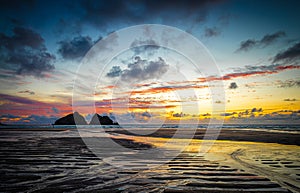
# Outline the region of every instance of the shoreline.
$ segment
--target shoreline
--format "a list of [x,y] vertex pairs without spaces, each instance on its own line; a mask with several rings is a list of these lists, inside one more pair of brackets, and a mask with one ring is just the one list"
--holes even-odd
[[[207,140],[217,140],[240,141],[256,142],[269,143],[275,143],[287,145],[295,145],[300,146],[300,133],[288,133],[261,131],[253,130],[231,129],[215,130],[211,130],[206,133],[207,129],[197,129],[192,139]],[[155,137],[170,138],[174,137],[174,135],[177,129],[167,128],[169,129],[160,129],[153,133],[144,135],[139,134],[133,130],[130,132],[126,130],[117,130],[108,133],[115,133],[128,135],[139,136]],[[183,136],[185,135],[181,135],[181,137]]]
[[[296,131],[275,131],[271,130],[241,129],[230,129],[210,130],[199,128],[195,130],[184,128],[180,131],[180,135],[176,136],[175,135],[179,128],[161,128],[157,130],[156,129],[148,128],[142,130],[140,129],[131,128],[128,130],[121,128],[87,128],[92,130],[97,129],[104,129],[100,131],[104,131],[109,134],[122,134],[132,136],[139,136],[156,137],[167,138],[190,139],[190,138],[202,140],[217,140],[240,141],[256,142],[269,143],[275,143],[289,145],[296,145],[300,146],[300,132]],[[68,136],[67,134],[68,132],[72,133],[72,136],[76,135],[80,136],[79,132],[77,128],[60,128],[1,128],[0,133],[19,132],[39,132],[64,133],[64,136]],[[191,135],[191,132],[195,132],[195,133]],[[59,136],[59,134],[56,135]]]

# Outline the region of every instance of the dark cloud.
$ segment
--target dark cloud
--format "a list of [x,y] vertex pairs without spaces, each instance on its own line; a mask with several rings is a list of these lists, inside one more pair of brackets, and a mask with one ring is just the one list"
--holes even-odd
[[287,34],[283,31],[279,31],[277,32],[272,34],[268,34],[263,37],[259,42],[260,44],[264,44],[266,46],[274,42],[279,38],[284,36]]
[[49,53],[45,52],[40,52],[40,50],[39,50],[35,52],[31,52],[24,49],[24,50],[21,49],[17,52],[12,54],[8,60],[5,61],[9,64],[10,64],[18,66],[16,70],[16,74],[21,75],[26,75],[38,77],[45,77],[45,72],[49,72],[53,70],[54,68],[54,64],[53,66],[52,62],[55,58],[54,56]]
[[238,88],[237,84],[235,82],[232,82],[231,84],[230,82],[229,89],[234,89]]
[[248,50],[253,48],[256,44],[257,43],[256,41],[252,39],[247,39],[249,40],[243,41],[240,43],[240,47],[237,49],[237,53],[239,51],[248,51]]
[[293,98],[294,99],[286,98],[288,99],[285,99],[282,101],[291,102],[297,101],[297,99]]
[[205,30],[205,34],[204,32],[205,37],[211,37],[220,35],[221,33],[220,29],[219,29],[215,27],[211,28],[206,28]]
[[[105,27],[112,23],[123,24],[140,24],[145,22],[145,20],[152,22],[156,22],[157,18],[161,18],[164,24],[169,24],[178,22],[181,20],[186,20],[187,18],[196,22],[200,22],[205,20],[207,13],[207,9],[214,5],[218,4],[221,0],[204,0],[200,1],[194,0],[189,1],[181,0],[167,0],[158,2],[156,1],[141,0],[141,1],[132,0],[126,1],[119,0],[105,1],[101,1],[83,0],[81,4],[84,13],[84,17],[86,21],[98,27]],[[176,19],[173,18],[175,17],[174,13],[176,13]]]
[[110,70],[106,75],[108,77],[112,78],[121,76],[122,72],[122,70],[120,66],[113,66]]
[[165,73],[166,73],[169,67],[169,65],[165,63],[165,61],[161,58],[160,58],[156,61],[149,61],[143,60],[139,57],[135,57],[136,61],[127,65],[129,69],[124,70],[122,74],[122,79],[125,80],[130,80],[135,79],[140,80],[155,79],[160,77]]
[[52,71],[54,67],[53,63],[55,59],[55,56],[47,52],[47,50],[44,44],[44,40],[39,34],[32,30],[20,27],[16,27],[13,31],[13,36],[7,36],[6,34],[0,33],[0,49],[2,52],[1,60],[3,61],[1,68],[14,70],[15,74],[19,75],[39,77],[44,77],[46,73]]
[[276,64],[269,64],[271,65],[266,65],[256,66],[246,65],[243,70],[243,71],[247,70],[246,71],[254,72],[265,71],[273,71],[278,70],[278,68],[282,65]]
[[190,115],[188,114],[187,114],[180,112],[182,113],[175,113],[171,115],[174,117],[185,117]]
[[238,113],[234,112],[231,112],[233,113],[221,113],[220,116],[232,116]]
[[[149,55],[153,55],[155,51],[159,49],[160,47],[155,41],[150,39],[151,40],[136,40],[133,42],[132,42],[131,46],[130,46],[133,51],[135,55],[145,54]],[[138,46],[141,45],[143,46]]]
[[300,80],[288,80],[284,81],[277,81],[275,84],[279,87],[283,88],[296,87],[300,87]]
[[207,113],[200,115],[206,117],[208,116],[212,116],[211,115],[210,113]]
[[256,47],[264,47],[269,45],[273,43],[278,39],[286,35],[285,32],[281,31],[279,31],[272,34],[267,34],[260,39],[261,40],[249,39],[241,42],[239,47],[236,51],[236,52],[243,51],[248,51],[253,48]]
[[18,93],[28,94],[33,95],[36,93],[33,91],[27,90],[23,90],[25,91],[19,91]]
[[286,50],[281,52],[276,55],[275,56],[273,60],[273,63],[278,62],[291,62],[297,60],[299,60],[300,58],[300,42],[299,42],[295,44]]
[[277,111],[277,113],[300,113],[300,110],[279,110],[281,111]]
[[135,61],[127,65],[128,68],[123,70],[120,72],[121,68],[117,66],[113,66],[111,70],[106,74],[106,76],[111,77],[120,77],[121,79],[122,80],[126,82],[139,81],[151,79],[155,79],[160,77],[165,73],[166,73],[169,67],[169,66],[163,59],[159,57],[157,61],[152,61],[142,60],[139,56],[135,57]]
[[94,44],[94,43],[90,37],[88,36],[78,36],[76,37],[75,37],[71,40],[65,40],[61,41],[58,43],[59,45],[58,53],[65,59],[77,59],[83,57]]
[[141,115],[141,116],[149,118],[153,117],[152,116],[149,112],[143,112]]
[[260,112],[264,111],[261,109],[263,108],[253,108],[251,111],[251,113]]
[[10,37],[5,35],[1,33],[0,36],[1,45],[8,49],[9,51],[13,51],[20,47],[29,47],[33,49],[43,49],[44,47],[44,39],[37,33],[30,29],[28,29],[20,27],[16,27],[13,31],[14,35]]
[[251,109],[247,109],[238,113],[238,117],[247,117],[252,116],[250,117],[255,117],[255,113],[259,113],[263,112],[263,109],[261,108],[255,108],[257,107]]

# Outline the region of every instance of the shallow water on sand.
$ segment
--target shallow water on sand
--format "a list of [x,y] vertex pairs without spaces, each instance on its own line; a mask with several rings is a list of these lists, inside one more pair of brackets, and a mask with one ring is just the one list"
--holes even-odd
[[[183,150],[175,157],[158,157],[153,163],[146,159],[139,163],[128,155],[122,158],[122,162],[132,166],[125,169],[112,166],[93,154],[86,146],[76,131],[67,129],[59,131],[0,131],[0,170],[1,176],[0,189],[4,192],[233,192],[300,192],[300,147],[293,145],[281,145],[273,143],[240,142],[228,141],[210,141],[192,140],[190,144],[183,149],[180,145],[183,139],[174,139],[174,143],[166,143],[169,139],[165,138],[128,136],[115,133],[114,137],[119,139],[124,138],[134,141],[119,141],[128,148],[128,152],[143,151],[150,148],[141,143],[151,144],[153,149],[161,148],[165,151]],[[210,145],[207,152],[199,152],[199,148]],[[118,162],[118,157],[113,157],[114,161]],[[112,137],[108,134],[101,137]],[[144,167],[134,167],[141,166],[141,162]]]

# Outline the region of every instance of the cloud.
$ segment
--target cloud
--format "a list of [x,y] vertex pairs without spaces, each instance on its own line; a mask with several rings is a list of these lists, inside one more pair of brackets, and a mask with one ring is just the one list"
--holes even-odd
[[36,93],[34,91],[26,90],[22,91],[17,92],[19,93],[23,93],[33,95]]
[[0,32],[0,49],[3,54],[1,58],[3,62],[1,68],[5,69],[9,69],[13,70],[15,74],[19,75],[39,77],[45,77],[46,73],[47,73],[55,69],[53,63],[55,60],[55,56],[47,52],[47,50],[44,44],[44,40],[39,34],[34,31],[30,29],[19,27],[15,27],[12,36],[8,36]]
[[220,35],[221,33],[220,29],[216,28],[217,27],[214,27],[210,28],[206,28],[204,33],[205,37],[211,37]]
[[275,83],[278,87],[285,88],[296,87],[300,87],[300,80],[290,80],[282,81],[280,80]]
[[153,117],[152,116],[149,112],[145,111],[147,112],[143,112],[141,115],[141,116],[149,118]]
[[231,112],[233,113],[221,113],[220,116],[232,116],[238,113],[234,112]]
[[237,84],[235,82],[232,82],[231,84],[230,82],[229,89],[234,89],[238,88]]
[[108,77],[112,78],[121,76],[122,72],[121,67],[119,66],[113,66],[110,70],[106,75]]
[[282,101],[291,102],[297,101],[297,99],[293,98],[294,99],[287,98]]
[[0,119],[4,118],[11,119],[19,118],[21,116],[18,116],[10,114],[4,114],[0,116]]
[[253,113],[258,112],[262,112],[263,111],[262,108],[254,108],[250,111]]
[[[299,69],[300,66],[294,65],[288,65],[286,66],[278,64],[271,64],[273,65],[251,66],[246,66],[242,68],[236,68],[234,73],[229,73],[224,75],[220,77],[212,76],[206,77],[202,77],[192,81],[177,81],[169,82],[170,86],[156,86],[156,88],[154,83],[148,84],[138,84],[137,86],[142,89],[134,90],[126,94],[135,95],[135,94],[142,95],[153,94],[171,92],[178,90],[195,89],[200,89],[207,88],[207,85],[201,85],[201,83],[216,81],[225,81],[232,80],[236,78],[244,78],[252,76],[262,75],[275,74],[286,70]],[[300,81],[293,80],[289,80],[284,82],[278,80],[275,84],[279,87],[285,87],[300,86]],[[237,82],[233,82],[229,85],[229,89],[234,89],[238,88]],[[216,101],[217,104],[221,101]]]
[[0,116],[0,121],[6,123],[16,123],[27,124],[25,123],[34,124],[51,124],[55,122],[58,118],[59,117],[53,116],[48,116],[32,114],[31,115],[23,116],[7,114],[5,114]]
[[171,115],[174,117],[179,118],[182,117],[186,117],[190,115],[188,114],[186,114],[182,112],[180,113],[175,113]]
[[249,65],[242,68],[236,68],[234,71],[236,72],[232,73],[226,74],[221,77],[215,77],[213,76],[205,78],[199,78],[199,80],[203,82],[208,81],[228,80],[230,80],[236,78],[240,78],[252,76],[261,75],[274,74],[278,73],[282,71],[296,69],[300,69],[300,66],[296,65],[286,65],[274,64],[270,64],[272,65],[253,66],[249,66]]
[[255,46],[257,42],[256,41],[252,39],[247,39],[249,40],[243,41],[240,43],[240,47],[236,50],[236,52],[243,51],[247,51],[251,49]]
[[[244,78],[252,76],[260,75],[275,74],[285,70],[298,69],[300,68],[300,66],[293,65],[289,65],[285,66],[277,64],[271,64],[273,65],[253,66],[246,66],[242,68],[236,68],[234,73],[226,74],[220,77],[213,76],[205,77],[198,78],[197,80],[180,82],[180,81],[169,82],[170,86],[162,86],[152,87],[156,85],[150,84],[140,84],[136,86],[141,87],[150,87],[150,88],[131,91],[129,94],[133,95],[136,94],[142,95],[162,93],[167,92],[171,92],[176,90],[197,89],[207,88],[207,85],[201,85],[201,83],[216,81],[224,81],[231,80],[237,78]],[[289,81],[285,83],[280,81],[275,83],[281,87],[294,86],[300,86],[300,81]],[[229,89],[235,89],[239,86],[234,82],[229,85]]]
[[32,114],[34,115],[28,115],[30,116],[21,119],[21,120],[19,121],[23,123],[27,121],[31,123],[40,124],[51,124],[55,122],[58,118],[59,117],[51,116],[38,115]]
[[113,120],[122,124],[125,123],[129,123],[134,124],[138,122],[141,123],[145,123],[149,121],[151,119],[155,117],[158,118],[162,116],[157,113],[149,113],[148,111],[144,111],[142,112],[133,112],[111,113],[110,112],[108,116]]
[[[258,114],[260,114],[264,111],[263,110],[262,108],[257,108],[255,107],[251,109],[246,109],[243,111],[237,112],[239,113],[235,112],[231,114],[233,115],[237,114],[237,117],[233,117],[236,118],[245,118],[254,117]],[[230,114],[229,116],[231,116]]]
[[26,46],[35,49],[39,49],[44,47],[44,39],[37,33],[30,29],[28,29],[20,27],[15,27],[13,31],[14,33],[14,35],[10,37],[2,33],[0,35],[1,45],[4,45],[8,50],[13,51],[18,48]]
[[256,117],[257,119],[270,120],[275,121],[273,120],[286,121],[300,120],[300,116],[299,112],[282,113],[280,112],[273,112],[271,113],[263,115],[265,116],[260,117]]
[[278,39],[286,35],[287,34],[283,31],[279,31],[277,32],[272,34],[268,34],[263,37],[259,42],[259,44],[265,45],[266,46],[274,42]]
[[[151,120],[152,116],[149,112],[145,111],[146,112],[131,112],[130,114],[131,118],[138,122],[147,122],[150,118]],[[119,119],[119,116],[117,116],[117,119]]]
[[39,105],[43,105],[46,103],[35,101],[37,100],[26,99],[28,98],[15,96],[4,94],[0,94],[0,96],[2,100],[6,100],[16,103],[22,104],[33,105],[31,104]]
[[[125,98],[119,97],[121,98],[116,98],[110,99],[112,98],[107,99],[103,99],[95,102],[95,105],[98,110],[102,112],[107,112],[113,109],[115,111],[122,110],[120,111],[129,110],[138,110],[145,109],[143,110],[154,109],[162,109],[173,108],[177,106],[172,104],[168,103],[168,105],[164,105],[164,101],[159,100],[155,100],[149,101],[148,99],[142,98]],[[83,105],[81,106],[84,106],[85,101],[82,101]]]
[[272,34],[267,34],[260,39],[261,40],[249,39],[241,42],[239,47],[236,51],[236,52],[243,51],[248,51],[253,48],[256,47],[265,47],[273,43],[278,39],[285,36],[287,34],[283,31],[279,31]]
[[170,92],[178,90],[196,89],[208,88],[208,86],[207,85],[189,84],[184,84],[186,85],[170,86],[162,86],[150,88],[142,90],[138,90],[130,91],[130,94],[133,95],[137,94],[141,95],[154,94]]
[[123,70],[120,72],[121,68],[117,66],[113,66],[111,70],[105,75],[108,77],[120,77],[120,79],[126,82],[130,82],[134,81],[138,82],[143,80],[154,79],[161,77],[164,73],[166,73],[169,67],[169,66],[160,56],[157,61],[152,61],[142,60],[139,56],[135,57],[135,61],[127,65],[128,68]]
[[252,109],[247,109],[243,111],[236,113],[235,112],[231,113],[225,113],[221,115],[225,116],[230,117],[231,121],[234,120],[245,121],[249,123],[250,120],[252,123],[256,123],[267,121],[271,121],[268,123],[277,123],[277,122],[273,122],[277,120],[281,122],[278,122],[279,123],[283,123],[282,121],[287,121],[287,123],[290,121],[296,120],[300,120],[300,111],[298,110],[295,111],[291,110],[283,110],[270,112],[266,113],[261,113],[263,112],[262,108],[254,108],[251,110]]
[[58,53],[65,59],[77,59],[83,57],[94,44],[94,43],[90,37],[88,36],[79,36],[75,37],[71,40],[65,40],[58,42],[59,46]]
[[72,112],[72,108],[69,104],[65,103],[53,102],[44,102],[28,98],[4,94],[0,94],[0,114],[6,114],[8,113],[16,115],[26,115],[39,113],[39,115],[49,115],[53,114],[54,110],[56,110],[52,108],[54,107],[58,109],[60,113]]
[[[133,41],[131,45],[130,46],[136,56],[137,55],[144,54],[153,55],[155,51],[159,49],[161,47],[153,40],[149,39],[147,40],[137,40]],[[141,45],[143,46],[138,46]]]
[[299,42],[295,44],[286,50],[279,53],[275,55],[274,60],[273,58],[273,63],[278,62],[292,62],[296,60],[300,59],[300,42]]

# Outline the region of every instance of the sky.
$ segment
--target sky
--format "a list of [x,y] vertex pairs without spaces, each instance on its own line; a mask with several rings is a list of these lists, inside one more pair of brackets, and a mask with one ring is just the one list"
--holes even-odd
[[[0,4],[0,123],[37,124],[51,124],[58,118],[78,110],[88,121],[96,113],[108,115],[120,123],[136,123],[140,124],[159,123],[207,123],[212,120],[223,120],[227,123],[247,124],[266,123],[271,124],[300,123],[300,24],[299,1],[246,1],[204,0],[200,1],[168,0],[162,1],[138,0],[120,1],[116,0],[106,1],[78,0],[71,1],[3,0]],[[176,29],[179,33],[194,40],[185,39],[168,32],[159,34],[159,29],[141,26],[145,24],[158,24],[161,28]],[[128,45],[126,49],[114,56],[106,63],[100,61],[121,46]],[[166,38],[176,49],[161,46]],[[120,38],[125,32],[126,38],[122,43]],[[88,62],[93,63],[92,69],[87,68]],[[204,71],[210,67],[213,71]]]

